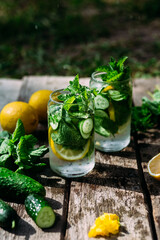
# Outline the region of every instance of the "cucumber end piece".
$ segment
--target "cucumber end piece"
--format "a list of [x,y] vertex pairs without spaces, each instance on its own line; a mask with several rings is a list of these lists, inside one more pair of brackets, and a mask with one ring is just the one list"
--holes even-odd
[[12,229],[14,229],[16,225],[15,219],[14,221],[13,219],[11,226]]
[[36,223],[38,227],[43,228],[48,228],[52,227],[55,222],[56,216],[55,218],[55,214],[53,210],[50,206],[46,206],[42,208],[39,212],[36,219]]

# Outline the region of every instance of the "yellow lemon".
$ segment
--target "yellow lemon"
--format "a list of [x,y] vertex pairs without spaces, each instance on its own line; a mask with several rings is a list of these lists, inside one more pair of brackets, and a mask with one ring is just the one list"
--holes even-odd
[[49,99],[49,97],[52,92],[51,90],[47,90],[43,89],[44,90],[41,90],[34,92],[31,96],[29,100],[29,104],[36,109],[39,119],[40,122],[46,122],[47,120],[47,106]]
[[148,163],[148,171],[151,176],[158,180],[160,180],[160,153],[158,154],[151,159]]
[[13,132],[16,126],[17,121],[19,118],[23,122],[26,134],[30,134],[31,133],[37,128],[38,122],[38,116],[34,108],[27,103],[19,101],[14,101],[16,102],[7,103],[9,104],[5,105],[1,112],[0,117],[1,128],[2,126],[3,130],[5,130],[11,133]]

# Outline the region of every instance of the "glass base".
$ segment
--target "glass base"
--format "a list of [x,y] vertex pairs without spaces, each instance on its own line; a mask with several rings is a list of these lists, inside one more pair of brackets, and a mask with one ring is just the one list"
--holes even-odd
[[128,122],[126,126],[124,128],[123,127],[121,132],[119,129],[119,131],[115,136],[107,137],[102,136],[96,133],[95,136],[95,148],[98,150],[106,152],[116,152],[121,150],[128,146],[128,145],[130,142],[130,122]]
[[130,142],[130,137],[128,138],[124,141],[110,140],[106,140],[96,141],[95,144],[96,149],[101,151],[108,152],[116,152],[121,150],[128,146],[128,145]]
[[86,170],[88,171],[78,172],[69,172],[64,170],[60,170],[60,171],[54,168],[51,168],[53,172],[54,172],[60,176],[68,178],[74,178],[81,177],[87,174],[94,168],[95,164],[89,169]]
[[70,178],[74,178],[83,176],[90,172],[94,167],[95,165],[95,155],[93,150],[93,152],[91,155],[91,156],[83,158],[83,159],[75,161],[68,161],[62,160],[56,157],[53,153],[51,148],[49,146],[49,157],[50,167],[54,172],[63,177]]

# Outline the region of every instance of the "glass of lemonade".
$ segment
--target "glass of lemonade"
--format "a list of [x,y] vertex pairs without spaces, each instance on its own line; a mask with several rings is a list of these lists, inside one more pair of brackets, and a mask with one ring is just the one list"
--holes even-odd
[[93,101],[87,97],[83,99],[82,95],[77,92],[75,96],[68,91],[64,91],[63,89],[55,91],[50,95],[50,99],[48,103],[48,127],[49,149],[49,157],[50,165],[51,169],[59,175],[70,178],[71,177],[79,177],[84,175],[91,171],[94,167],[95,163],[94,130],[94,116]]
[[107,81],[107,72],[102,72],[96,71],[91,75],[90,86],[91,89],[96,89],[97,93],[94,99],[95,111],[95,145],[96,149],[106,152],[114,152],[119,151],[126,147],[130,142],[131,115],[132,99],[132,87],[131,78],[123,80],[123,79],[111,81]]

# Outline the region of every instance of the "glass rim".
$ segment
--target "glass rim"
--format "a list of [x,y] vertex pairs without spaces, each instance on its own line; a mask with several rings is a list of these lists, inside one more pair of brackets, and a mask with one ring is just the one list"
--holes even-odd
[[119,83],[130,82],[131,81],[131,77],[128,78],[124,80],[118,81],[109,81],[97,80],[95,77],[96,73],[98,75],[96,76],[103,75],[107,74],[107,72],[102,72],[96,71],[91,74],[91,79],[96,82],[98,83],[102,83],[106,84],[104,83],[115,84]]
[[[64,89],[59,89],[55,90],[50,94],[49,99],[50,101],[56,104],[63,105],[64,103],[65,102],[59,101],[61,102],[54,100],[52,99],[54,98],[52,98],[54,94],[59,92],[60,93],[59,96],[60,94],[71,93],[68,91],[64,91]],[[66,106],[66,104],[74,106],[83,105],[85,105],[85,103],[80,102],[78,103],[65,103]],[[90,98],[89,101],[91,100]]]

